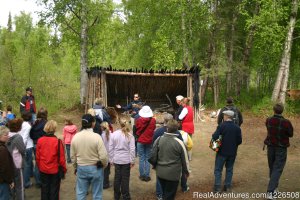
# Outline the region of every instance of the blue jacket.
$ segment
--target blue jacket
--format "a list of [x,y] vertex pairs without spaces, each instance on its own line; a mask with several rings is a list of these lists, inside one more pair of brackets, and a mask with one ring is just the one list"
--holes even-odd
[[222,143],[218,153],[223,156],[236,156],[238,147],[242,142],[242,138],[241,131],[240,127],[236,125],[233,121],[226,121],[224,122],[218,126],[215,132],[212,136],[212,137],[214,140],[218,139],[221,134],[222,136]]
[[140,109],[138,106],[134,106],[134,104],[141,105],[142,105],[142,104],[141,100],[136,100],[138,101],[134,101],[130,102],[127,106],[122,107],[122,109],[124,109],[126,111],[132,111],[131,116],[132,118],[136,118],[135,117],[138,113]]

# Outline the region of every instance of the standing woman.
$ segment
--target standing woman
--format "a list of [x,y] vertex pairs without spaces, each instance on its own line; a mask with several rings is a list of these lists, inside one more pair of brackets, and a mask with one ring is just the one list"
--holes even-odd
[[[41,107],[38,112],[37,115],[37,119],[32,126],[31,130],[30,131],[30,137],[33,141],[34,145],[33,152],[34,150],[34,156],[36,160],[36,147],[38,139],[45,135],[46,134],[44,131],[45,124],[47,123],[48,112],[46,108]],[[40,174],[39,170],[36,164],[35,163],[34,171],[34,175],[36,183],[36,187],[39,188],[41,187]]]
[[147,182],[151,180],[150,175],[150,164],[148,161],[151,152],[153,135],[154,135],[154,131],[156,127],[156,121],[154,117],[153,119],[153,113],[150,107],[148,106],[143,106],[139,113],[138,113],[140,117],[136,119],[136,134],[138,137],[137,142],[137,146],[138,154],[140,158],[139,162],[139,166],[140,180]]
[[15,170],[15,176],[14,181],[15,187],[14,194],[16,198],[14,199],[19,200],[23,200],[25,195],[24,194],[24,186],[23,173],[25,156],[26,148],[22,136],[18,133],[21,129],[23,121],[24,120],[17,118],[19,119],[14,119],[9,121],[8,123],[8,127],[10,130],[9,134],[9,138],[7,142],[7,147],[12,156],[14,164]]
[[10,186],[11,188],[13,187],[14,173],[14,165],[12,157],[9,152],[5,144],[8,140],[8,136],[9,130],[8,128],[4,126],[0,126],[0,199],[9,199],[10,193]]
[[[57,122],[53,120],[49,120],[45,125],[44,130],[46,134],[38,140],[36,148],[36,159],[37,165],[40,171],[41,185],[41,200],[59,200],[59,196],[60,184],[61,180],[58,171],[59,165],[63,167],[63,171],[65,174],[67,170],[66,167],[66,162],[65,158],[64,147],[61,140],[60,140],[55,136],[55,132],[57,127]],[[58,148],[60,156],[58,159]]]
[[[190,100],[189,98],[185,98],[182,100],[182,104],[183,108],[179,116],[179,120],[182,120],[182,130],[188,133],[191,138],[194,133],[194,115],[193,108],[190,106],[189,105]],[[192,158],[192,151],[190,151],[188,153],[189,159],[191,162]]]
[[129,127],[129,122],[124,118],[120,118],[119,122],[121,127],[122,128],[114,132],[111,136],[109,144],[109,156],[111,165],[115,166],[114,190],[114,199],[119,200],[122,193],[122,199],[127,200],[131,199],[130,196],[129,189],[130,169],[134,166],[135,152],[135,140],[133,135]]
[[[102,122],[100,126],[102,131],[102,132],[101,136],[107,152],[109,152],[109,142],[111,138],[111,133],[110,129],[109,124],[108,122]],[[104,176],[103,185],[103,189],[106,189],[110,187],[109,179],[110,171],[110,166],[108,163],[108,165],[104,170]]]
[[31,138],[30,139],[30,134],[31,126],[30,122],[32,118],[32,114],[30,112],[26,111],[25,110],[22,114],[23,121],[21,131],[20,129],[19,133],[22,137],[26,148],[25,161],[24,174],[24,186],[25,188],[29,188],[32,184],[30,181],[30,177],[32,173],[33,175],[33,162],[32,158],[33,150],[33,142]]

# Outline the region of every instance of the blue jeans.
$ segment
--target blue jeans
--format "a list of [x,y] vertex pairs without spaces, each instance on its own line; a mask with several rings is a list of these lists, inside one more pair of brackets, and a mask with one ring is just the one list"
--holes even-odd
[[161,185],[159,180],[157,176],[156,178],[156,195],[157,197],[161,197],[162,198],[163,197],[163,193]]
[[32,160],[33,160],[32,152],[33,154],[33,147],[31,148],[26,149],[25,159],[24,176],[24,185],[25,187],[29,187],[31,183],[30,184],[30,179],[32,172],[33,164]]
[[32,117],[31,122],[33,125],[36,120],[36,113],[32,113]]
[[221,191],[221,187],[222,171],[225,163],[226,170],[226,174],[224,184],[227,188],[231,187],[232,184],[233,168],[236,156],[225,156],[219,155],[217,152],[215,162],[215,167],[214,171],[215,179],[214,190],[217,191]]
[[278,186],[280,177],[283,171],[287,158],[287,148],[277,147],[268,146],[268,156],[269,174],[270,178],[268,186],[267,192],[274,192],[274,191]]
[[89,186],[92,185],[93,200],[102,200],[103,184],[103,168],[97,168],[97,166],[89,165],[91,166],[78,166],[77,169],[77,177],[76,192],[77,200],[85,200],[88,190]]
[[140,158],[139,159],[139,170],[140,176],[149,177],[150,177],[150,162],[149,164],[148,160],[150,157],[151,150],[152,146],[151,144],[143,144],[139,142],[138,141],[137,146],[138,154]]
[[70,152],[70,147],[71,145],[70,144],[66,144],[65,146],[67,155],[67,163],[71,163]]
[[[40,186],[41,185],[40,172],[36,163],[35,162],[34,172],[34,176],[36,183],[36,185]],[[36,144],[34,144],[34,150],[33,148],[34,152],[34,156],[36,160]]]
[[9,184],[5,183],[0,183],[0,199],[9,199],[10,195],[10,189]]

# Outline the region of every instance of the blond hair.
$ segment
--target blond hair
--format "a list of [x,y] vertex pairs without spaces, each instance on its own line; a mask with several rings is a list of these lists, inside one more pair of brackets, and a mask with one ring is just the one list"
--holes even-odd
[[128,123],[130,122],[124,117],[120,117],[119,119],[119,123],[121,127],[121,129],[124,135],[128,138],[130,136],[131,130]]
[[89,114],[93,116],[94,118],[96,114],[94,109],[93,108],[89,108],[91,109],[88,109],[87,114]]
[[94,104],[97,105],[102,105],[103,103],[103,102],[102,98],[97,98],[94,100]]
[[187,97],[182,100],[182,101],[184,105],[190,105],[190,100],[192,100],[188,97]]
[[5,134],[8,134],[9,133],[9,129],[5,126],[0,126],[0,137]]
[[101,129],[102,127],[105,132],[105,134],[107,141],[109,141],[109,137],[110,131],[108,122],[105,122],[105,121],[100,124]]
[[45,125],[44,130],[46,133],[50,133],[54,134],[56,130],[57,126],[57,122],[53,120],[49,120]]

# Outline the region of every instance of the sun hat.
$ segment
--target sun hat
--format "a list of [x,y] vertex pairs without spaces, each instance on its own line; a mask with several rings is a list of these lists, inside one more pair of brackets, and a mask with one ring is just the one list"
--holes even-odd
[[153,113],[150,107],[148,106],[143,106],[141,110],[139,111],[139,115],[142,117],[146,118],[153,117]]

